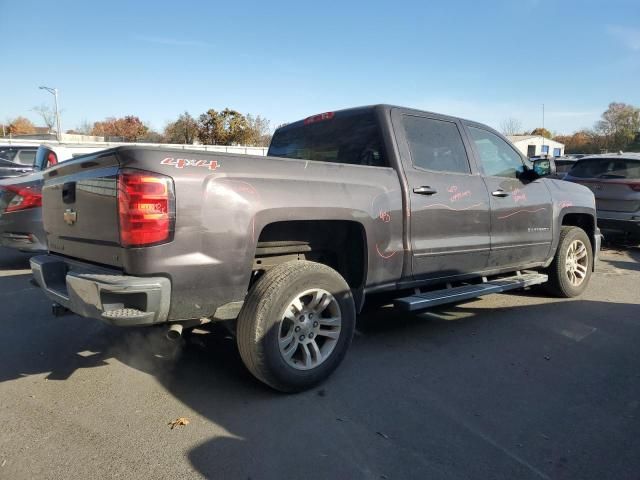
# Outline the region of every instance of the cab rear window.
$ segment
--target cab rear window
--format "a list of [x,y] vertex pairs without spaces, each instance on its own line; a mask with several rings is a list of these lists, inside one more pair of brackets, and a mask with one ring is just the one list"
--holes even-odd
[[640,179],[640,160],[620,158],[608,158],[591,158],[578,161],[569,172],[569,176],[580,178],[623,179]]
[[378,125],[373,112],[362,112],[350,113],[326,114],[310,117],[307,121],[282,128],[276,131],[269,147],[268,155],[279,157],[382,167],[387,166],[387,162],[382,149],[382,142]]

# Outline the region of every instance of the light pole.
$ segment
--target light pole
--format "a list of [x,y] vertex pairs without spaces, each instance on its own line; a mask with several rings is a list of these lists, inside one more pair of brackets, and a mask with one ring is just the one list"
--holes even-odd
[[61,133],[60,128],[60,119],[58,105],[58,88],[52,88],[44,86],[40,86],[39,89],[45,90],[54,95],[55,103],[56,123],[57,127],[56,134],[57,140],[60,141],[60,137]]

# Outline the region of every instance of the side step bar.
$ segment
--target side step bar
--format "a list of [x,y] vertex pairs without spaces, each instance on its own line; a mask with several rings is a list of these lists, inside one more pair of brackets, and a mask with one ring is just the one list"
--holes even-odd
[[399,308],[406,311],[414,311],[421,310],[443,304],[457,302],[489,294],[498,293],[544,283],[548,280],[547,274],[533,273],[527,273],[510,277],[501,278],[474,285],[466,285],[422,293],[418,293],[410,296],[394,300],[394,305]]

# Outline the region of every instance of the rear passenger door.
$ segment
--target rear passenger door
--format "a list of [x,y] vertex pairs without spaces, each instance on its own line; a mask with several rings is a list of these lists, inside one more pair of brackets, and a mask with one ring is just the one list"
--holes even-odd
[[489,268],[516,267],[545,261],[549,257],[552,240],[552,199],[544,179],[524,182],[521,178],[525,168],[524,158],[508,142],[489,130],[477,125],[468,124],[466,127],[473,145],[478,164],[483,172],[483,177],[490,195],[491,207],[491,253],[489,259]]
[[409,199],[409,231],[412,254],[412,271],[414,279],[445,278],[483,270],[487,264],[490,245],[489,222],[489,200],[487,191],[481,177],[472,168],[459,122],[446,117],[394,110],[392,114],[394,129],[404,134],[398,136],[401,159],[406,176]]

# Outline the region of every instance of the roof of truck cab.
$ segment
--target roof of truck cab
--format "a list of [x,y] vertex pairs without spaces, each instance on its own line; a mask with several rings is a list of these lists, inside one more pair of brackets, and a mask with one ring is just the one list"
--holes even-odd
[[382,110],[389,112],[394,109],[398,109],[408,113],[435,115],[439,117],[444,117],[453,120],[460,120],[466,123],[478,125],[485,127],[488,127],[481,123],[447,114],[396,105],[388,104],[373,104],[363,106],[353,107],[345,109],[335,110],[330,110],[323,112],[318,112],[310,115],[302,119],[300,119],[277,128],[276,130],[285,130],[289,128],[296,127],[304,124],[304,122],[313,117],[329,113],[338,115],[351,114],[355,114],[367,111]]

